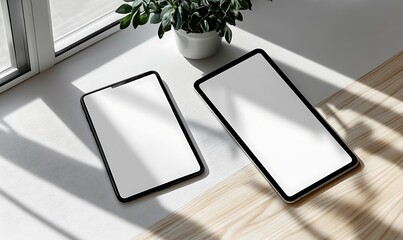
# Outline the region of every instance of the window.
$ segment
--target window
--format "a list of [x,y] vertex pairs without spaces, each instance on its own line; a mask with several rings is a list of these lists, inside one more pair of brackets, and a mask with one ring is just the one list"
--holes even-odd
[[24,15],[22,11],[22,0],[17,0],[9,1],[5,0],[1,0],[1,6],[0,29],[1,35],[0,42],[1,40],[0,49],[0,86],[7,84],[11,80],[20,76],[30,71],[30,65],[27,36],[25,26]]
[[52,23],[52,28],[56,55],[60,55],[78,45],[92,36],[118,24],[120,16],[114,12],[123,0],[88,0],[84,1],[80,0],[71,0],[67,1],[63,0],[49,0]]
[[79,51],[93,43],[115,32],[119,29],[119,21],[120,15],[114,12],[117,7],[121,5],[122,0],[88,0],[84,1],[76,0],[0,0],[0,92],[5,90],[41,71],[43,71],[52,66],[57,62]]
[[[12,66],[11,64],[10,47],[8,43],[8,39],[11,35],[10,28],[6,28],[5,24],[6,24],[3,16],[3,13],[2,16],[0,19],[0,68],[0,72],[2,72]],[[0,6],[0,12],[2,13],[5,11],[4,10],[1,3]]]

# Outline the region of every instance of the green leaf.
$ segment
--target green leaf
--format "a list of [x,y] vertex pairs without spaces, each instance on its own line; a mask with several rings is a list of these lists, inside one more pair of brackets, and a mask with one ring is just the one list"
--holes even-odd
[[[181,19],[183,23],[187,23],[189,18],[189,11],[188,11],[181,6],[183,5],[179,6],[177,12],[181,15]],[[182,25],[183,27],[183,24]]]
[[181,28],[183,24],[182,18],[180,12],[178,11],[174,13],[174,29],[177,30]]
[[131,13],[121,19],[120,20],[120,29],[124,29],[128,27],[129,26],[133,16],[133,14]]
[[175,9],[170,5],[166,5],[162,10],[160,15],[161,17],[161,25],[163,29],[165,32],[170,30],[171,29],[171,25],[174,20],[173,19],[173,15],[175,11]]
[[208,32],[210,29],[209,25],[206,19],[204,19],[201,25],[201,30],[202,28],[203,32]]
[[207,1],[209,0],[201,0],[200,2],[200,6],[208,6],[211,4]]
[[164,30],[165,31],[169,31],[171,29],[171,25],[173,21],[173,17],[174,9],[170,9],[166,14],[162,16],[162,26]]
[[133,0],[123,0],[126,2],[131,2],[135,0]]
[[162,24],[160,24],[158,31],[158,37],[161,39],[163,36],[165,32],[163,29]]
[[231,2],[228,0],[221,0],[220,2],[220,6],[221,10],[225,13],[227,13],[230,8]]
[[207,19],[211,20],[208,22],[213,23],[219,23],[217,21],[217,17],[214,15],[211,15],[207,17],[209,18]]
[[161,17],[159,13],[155,13],[155,15],[154,13],[150,20],[150,23],[154,24],[162,22],[161,21]]
[[227,26],[225,26],[224,31],[225,40],[229,43],[231,42],[232,38],[232,33],[231,29]]
[[206,17],[209,12],[209,10],[207,6],[203,6],[199,8],[198,7],[197,11],[200,15],[202,17]]
[[240,10],[241,6],[239,2],[237,1],[239,0],[231,0],[231,4],[232,12],[233,12],[235,16],[237,16]]
[[222,20],[218,18],[216,20],[216,26],[215,30],[219,31],[217,30],[220,29],[224,27],[225,25],[225,21]]
[[224,19],[225,18],[225,14],[220,7],[219,11],[217,11],[216,15],[218,19]]
[[133,19],[133,28],[136,29],[140,24],[140,11],[138,11],[134,14]]
[[229,2],[225,3],[222,7],[224,12],[227,13],[231,10],[231,4]]
[[157,13],[161,12],[161,9],[153,2],[151,2],[148,6],[148,8],[151,14],[152,13]]
[[184,9],[187,11],[190,11],[191,8],[188,2],[187,1],[183,1],[181,4],[181,5],[183,8]]
[[225,21],[231,25],[235,25],[236,23],[236,17],[232,11],[228,11],[226,14],[226,16]]
[[190,8],[191,10],[189,11],[197,11],[195,10],[199,8],[199,4],[192,2],[190,6]]
[[135,0],[133,4],[133,8],[136,8],[140,6],[143,2],[143,0]]
[[248,0],[238,0],[238,2],[240,5],[240,10],[244,10],[248,9],[251,10],[251,2]]
[[126,14],[131,12],[132,8],[132,6],[128,4],[123,4],[121,5],[117,8],[115,12],[121,14]]
[[180,5],[177,9],[178,14],[182,15],[181,16],[185,14],[186,10]]
[[188,23],[188,26],[191,31],[196,31],[199,23],[201,19],[200,13],[196,12],[192,14]]
[[165,33],[166,32],[171,30],[171,26],[172,26],[170,23],[169,26],[168,24],[166,28],[164,28]]
[[162,10],[161,12],[161,16],[164,17],[166,13],[167,13],[174,8],[170,5],[166,5]]
[[218,35],[221,37],[225,36],[224,35],[224,30],[220,28],[219,30],[218,28]]
[[220,8],[218,4],[212,4],[214,5],[210,5],[209,11],[211,12],[209,13],[213,12],[217,12]]
[[134,16],[133,19],[133,20],[132,24],[134,29],[135,29],[139,26],[140,20],[140,11],[137,11]]
[[146,12],[145,12],[139,16],[138,26],[139,25],[143,25],[147,23],[149,19],[150,14],[149,14]]
[[242,21],[243,21],[243,17],[241,13],[239,12],[237,16],[236,17],[237,20]]

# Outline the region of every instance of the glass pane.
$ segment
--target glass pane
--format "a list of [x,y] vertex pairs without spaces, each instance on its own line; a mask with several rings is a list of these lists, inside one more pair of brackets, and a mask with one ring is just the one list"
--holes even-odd
[[3,12],[4,8],[0,2],[0,51],[0,73],[9,68],[12,66],[11,61],[10,55],[9,48],[8,36],[11,36],[6,32],[10,29],[6,29],[6,22],[4,21],[8,21],[8,19],[6,20],[4,15]]
[[11,0],[13,1],[0,0],[0,74],[0,88],[4,90],[3,86],[9,82],[31,71],[29,53],[29,49],[25,27],[25,23],[22,5],[22,0]]
[[55,51],[57,52],[83,38],[117,20],[122,16],[113,12],[124,2],[121,0],[88,0],[84,1],[80,0],[50,0],[50,7],[52,22],[52,26],[55,44]]

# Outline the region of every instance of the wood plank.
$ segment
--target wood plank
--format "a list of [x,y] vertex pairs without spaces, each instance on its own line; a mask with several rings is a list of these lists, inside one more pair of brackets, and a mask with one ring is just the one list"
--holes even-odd
[[403,169],[403,51],[348,87],[332,96],[316,107],[359,157],[362,161],[361,167],[297,203],[290,205],[283,203],[252,164],[247,166],[188,204],[177,212],[162,220],[139,237],[139,239],[157,238],[162,239],[300,239],[308,238],[351,239],[403,239]]

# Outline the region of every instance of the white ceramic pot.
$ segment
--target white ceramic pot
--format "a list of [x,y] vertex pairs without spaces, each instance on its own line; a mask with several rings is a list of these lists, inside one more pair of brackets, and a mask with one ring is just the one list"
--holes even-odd
[[187,33],[183,30],[175,31],[175,36],[177,44],[178,49],[183,56],[190,59],[200,59],[208,57],[216,53],[220,47],[222,39],[216,31],[212,31],[204,33]]

